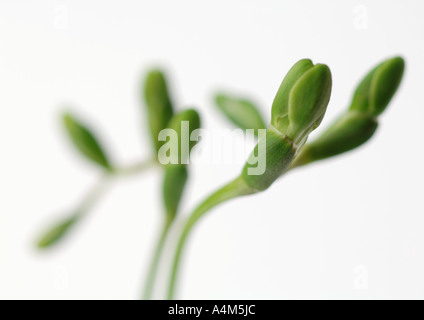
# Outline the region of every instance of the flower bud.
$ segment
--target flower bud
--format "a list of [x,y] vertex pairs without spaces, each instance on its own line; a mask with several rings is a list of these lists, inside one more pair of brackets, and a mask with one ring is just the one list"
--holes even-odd
[[162,144],[162,142],[158,140],[158,135],[160,131],[166,127],[173,114],[173,107],[170,99],[164,74],[158,70],[152,70],[146,77],[144,90],[145,100],[147,107],[150,130],[156,152],[157,152]]
[[293,167],[304,165],[314,161],[328,158],[349,151],[358,147],[370,139],[376,130],[378,125],[377,116],[384,111],[397,89],[401,80],[404,69],[404,62],[402,58],[397,57],[392,59],[387,60],[380,64],[367,74],[358,86],[354,94],[350,108],[339,118],[335,122],[332,126],[314,141],[310,142],[302,148],[292,166]]
[[304,165],[310,162],[327,158],[343,153],[356,148],[370,139],[377,128],[378,124],[375,118],[359,112],[355,112],[351,111],[346,113],[341,117],[320,136],[312,142],[305,145],[292,165],[294,167]]
[[170,163],[165,166],[165,174],[163,184],[163,198],[168,221],[172,221],[176,216],[178,209],[188,177],[188,172],[187,167],[189,155],[197,140],[191,141],[191,133],[195,130],[200,128],[200,117],[196,110],[188,109],[173,116],[169,123],[169,129],[174,130],[177,134],[177,141],[170,139],[170,157],[179,159],[177,164]]
[[273,103],[272,110],[272,118],[271,123],[277,130],[286,135],[294,142],[298,144],[305,140],[309,133],[319,125],[325,113],[330,98],[332,82],[331,77],[331,72],[327,66],[319,64],[314,66],[310,60],[304,59],[295,64],[288,73],[284,79],[278,91]]
[[[242,171],[242,177],[248,186],[258,192],[266,189],[289,168],[298,150],[305,142],[308,136],[320,123],[325,113],[331,93],[331,73],[328,67],[324,65],[313,65],[310,60],[305,59],[300,61],[293,66],[284,79],[273,102],[271,120],[271,124],[264,139],[260,140]],[[260,163],[265,163],[264,171],[260,174],[254,174],[252,170],[256,166],[260,167]]]
[[358,86],[354,94],[350,110],[355,110],[367,113],[373,116],[378,116],[384,111],[395,93],[401,81],[403,74],[405,65],[404,61],[400,56],[384,61],[367,74]]

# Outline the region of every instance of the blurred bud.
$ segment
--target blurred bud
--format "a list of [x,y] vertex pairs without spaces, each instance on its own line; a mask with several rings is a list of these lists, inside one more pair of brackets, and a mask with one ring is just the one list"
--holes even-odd
[[166,127],[173,114],[173,107],[169,95],[165,77],[161,71],[157,70],[153,70],[149,72],[145,81],[144,94],[148,112],[148,118],[151,134],[156,151],[158,151],[162,143],[158,139],[159,132]]
[[254,129],[256,134],[258,129],[266,129],[265,123],[257,107],[252,103],[244,99],[240,99],[223,94],[217,94],[215,97],[215,102],[221,112],[233,123],[238,127],[244,130],[250,129]]
[[[177,140],[175,141],[171,139],[169,142],[170,159],[176,157],[178,160],[178,164],[174,164],[170,163],[165,166],[165,174],[163,184],[163,197],[168,221],[172,221],[176,216],[178,209],[188,177],[188,172],[186,164],[189,164],[189,156],[192,149],[197,142],[197,140],[190,140],[191,134],[194,130],[200,129],[201,124],[200,117],[197,111],[193,109],[188,109],[173,116],[169,123],[169,128],[177,133]],[[160,148],[168,147],[164,145]]]
[[367,113],[373,116],[379,116],[385,109],[394,95],[401,81],[403,74],[405,65],[404,61],[400,56],[384,61],[367,74],[358,86],[354,94],[350,110],[355,110]]
[[[284,79],[274,100],[272,108],[271,125],[265,136],[258,144],[250,156],[242,172],[242,177],[250,188],[259,191],[266,189],[289,168],[298,150],[305,142],[310,132],[318,126],[323,118],[330,98],[332,82],[330,69],[325,65],[313,65],[310,60],[304,59],[294,65]],[[253,159],[257,159],[258,167],[260,162],[266,162],[265,171],[261,174],[250,174],[248,170],[255,166]]]
[[191,140],[190,137],[193,131],[199,129],[201,125],[200,117],[197,111],[193,109],[187,109],[173,116],[168,125],[168,129],[170,129],[176,132],[178,137],[176,141],[172,139],[169,142],[170,145],[166,148],[169,148],[171,153],[170,158],[177,158],[179,164],[188,164],[191,150],[197,142],[197,140]]
[[167,218],[171,221],[175,218],[183,193],[188,177],[188,171],[186,165],[178,164],[170,164],[165,167],[165,175],[163,185],[163,197]]
[[92,161],[100,165],[108,170],[112,170],[110,163],[99,143],[93,134],[82,124],[72,116],[69,114],[65,114],[63,117],[63,122],[69,136],[71,140],[78,150],[85,156]]
[[68,232],[75,223],[76,223],[77,219],[77,215],[74,216],[63,221],[54,226],[41,237],[37,244],[38,248],[41,249],[46,249],[58,243]]

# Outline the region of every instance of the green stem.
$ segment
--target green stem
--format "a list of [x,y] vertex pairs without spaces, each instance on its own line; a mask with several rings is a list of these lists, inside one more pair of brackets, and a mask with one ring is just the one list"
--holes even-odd
[[126,177],[138,174],[143,172],[154,165],[156,162],[152,160],[148,160],[146,161],[142,161],[133,165],[114,169],[103,174],[95,185],[87,194],[83,199],[76,211],[78,216],[80,216],[88,212],[94,205],[101,198],[104,193],[106,185],[111,178]]
[[156,160],[152,159],[148,160],[147,160],[136,163],[126,167],[116,168],[115,168],[111,171],[111,175],[114,176],[118,177],[125,176],[129,176],[137,174],[142,172],[149,168],[153,167],[155,165],[159,163]]
[[73,214],[61,222],[56,224],[48,229],[38,241],[37,246],[42,249],[49,247],[59,242],[75,225],[81,221],[84,216],[88,214],[93,207],[100,199],[103,195],[107,185],[112,178],[137,174],[152,166],[156,162],[152,161],[144,161],[132,166],[105,172],[91,189],[87,193],[79,204],[75,209]]
[[160,260],[164,246],[166,238],[172,223],[172,219],[166,219],[163,225],[162,230],[159,237],[157,242],[155,248],[151,262],[148,272],[145,286],[143,294],[143,300],[150,300],[152,296],[154,284]]
[[174,299],[175,290],[179,267],[183,250],[189,234],[196,222],[207,212],[221,203],[240,196],[255,193],[252,189],[248,187],[242,178],[238,177],[214,193],[198,206],[189,217],[179,238],[172,266],[167,298],[170,300]]
[[100,199],[103,194],[105,190],[110,177],[110,173],[104,173],[100,178],[94,186],[88,192],[80,203],[75,211],[76,213],[75,218],[79,218],[89,211],[97,202]]

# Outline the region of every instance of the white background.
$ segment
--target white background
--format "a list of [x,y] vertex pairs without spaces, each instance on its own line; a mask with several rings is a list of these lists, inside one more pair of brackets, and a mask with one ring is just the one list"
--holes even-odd
[[[370,298],[424,298],[424,217],[422,188],[424,159],[423,146],[424,25],[422,1],[220,1],[3,1],[0,7],[0,298],[83,299],[133,299],[139,296],[155,236],[163,214],[160,199],[161,172],[153,171],[139,177],[118,181],[65,243],[49,253],[38,253],[33,242],[45,226],[68,213],[100,175],[97,169],[74,152],[60,126],[59,117],[64,108],[70,109],[95,127],[116,162],[122,164],[149,157],[151,152],[144,110],[140,101],[140,79],[150,66],[161,66],[168,71],[173,96],[178,106],[197,106],[201,112],[205,129],[229,127],[210,101],[215,89],[220,88],[251,97],[269,119],[271,102],[285,73],[298,59],[307,57],[330,66],[333,74],[333,94],[321,129],[347,107],[353,89],[364,73],[381,60],[394,55],[403,55],[408,66],[401,87],[381,121],[381,126],[371,141],[359,150],[291,173],[264,193],[230,202],[213,211],[199,223],[186,250],[178,297],[197,299]],[[182,209],[185,215],[206,195],[239,173],[240,164],[211,166],[195,165]]]

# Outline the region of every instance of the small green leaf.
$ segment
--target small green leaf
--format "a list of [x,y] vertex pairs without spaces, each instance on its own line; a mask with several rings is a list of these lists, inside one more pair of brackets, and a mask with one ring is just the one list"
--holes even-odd
[[73,143],[79,151],[89,159],[109,170],[111,170],[111,166],[108,159],[105,154],[103,150],[95,137],[88,129],[71,115],[66,113],[63,117],[63,122],[70,138]]
[[256,135],[258,129],[266,129],[265,123],[259,111],[256,106],[252,103],[246,100],[233,97],[223,94],[217,94],[215,97],[215,101],[218,108],[230,121],[238,127],[244,130],[250,129],[254,129]]
[[39,249],[46,249],[58,243],[67,234],[77,221],[77,214],[74,217],[68,218],[49,229],[38,241],[37,245]]
[[184,190],[188,177],[188,173],[187,166],[182,164],[176,165],[170,164],[165,167],[165,175],[163,185],[163,198],[167,216],[170,222],[175,218]]
[[144,95],[148,113],[148,118],[151,135],[156,150],[157,152],[162,144],[158,139],[159,132],[163,129],[165,129],[169,121],[173,115],[173,109],[171,100],[169,94],[165,75],[159,70],[153,70],[148,73],[144,86]]

